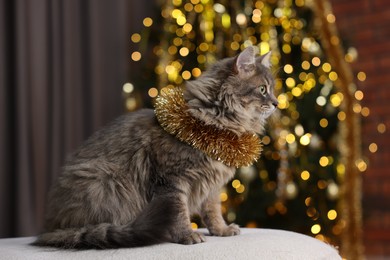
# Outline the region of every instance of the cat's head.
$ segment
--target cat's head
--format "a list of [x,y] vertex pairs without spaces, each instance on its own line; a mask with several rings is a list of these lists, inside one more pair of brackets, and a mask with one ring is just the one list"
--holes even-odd
[[236,57],[223,59],[212,66],[196,80],[187,82],[184,94],[184,97],[188,104],[190,113],[207,124],[214,125],[219,128],[231,130],[239,135],[245,132],[263,133],[265,121],[277,107],[278,103],[274,95],[274,78],[270,70],[271,65],[270,60],[270,52],[262,56],[257,56],[258,50],[255,46],[250,46],[243,51]]

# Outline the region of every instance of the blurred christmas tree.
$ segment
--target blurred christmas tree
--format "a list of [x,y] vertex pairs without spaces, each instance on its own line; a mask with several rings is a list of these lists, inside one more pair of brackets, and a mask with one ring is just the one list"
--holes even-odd
[[[184,81],[193,79],[199,76],[209,63],[221,58],[235,55],[248,45],[257,45],[262,55],[272,50],[272,62],[277,78],[276,91],[278,95],[280,113],[271,121],[267,132],[262,138],[264,149],[261,159],[253,166],[237,170],[236,177],[221,194],[224,214],[229,222],[235,222],[241,226],[279,228],[308,234],[333,244],[339,245],[339,236],[346,222],[340,218],[339,200],[340,192],[339,186],[345,173],[345,165],[340,161],[338,126],[341,121],[345,120],[346,113],[339,109],[345,96],[335,87],[339,77],[327,58],[322,45],[309,0],[242,0],[238,1],[216,0],[167,0],[161,10],[160,22],[155,22],[155,27],[150,27],[152,19],[148,18],[144,34],[151,37],[143,37],[139,34],[133,34],[132,42],[141,42],[144,50],[142,60],[140,51],[134,52],[132,56],[146,71],[134,79],[140,90],[154,98],[162,88],[179,85]],[[353,60],[356,55],[352,49],[348,54],[348,59]],[[329,22],[334,22],[335,17],[330,14],[327,18]],[[340,43],[338,38],[334,38],[335,44]],[[147,54],[146,50],[153,50]]]

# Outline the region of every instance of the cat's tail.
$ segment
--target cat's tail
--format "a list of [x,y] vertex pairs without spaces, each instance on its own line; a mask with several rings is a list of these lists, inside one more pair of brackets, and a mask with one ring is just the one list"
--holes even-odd
[[59,229],[51,232],[41,234],[32,245],[39,246],[46,246],[71,249],[88,249],[93,248],[98,249],[128,247],[141,247],[170,241],[169,230],[174,223],[176,212],[175,206],[167,201],[160,200],[156,203],[150,203],[131,224],[121,226],[105,223],[78,228]]

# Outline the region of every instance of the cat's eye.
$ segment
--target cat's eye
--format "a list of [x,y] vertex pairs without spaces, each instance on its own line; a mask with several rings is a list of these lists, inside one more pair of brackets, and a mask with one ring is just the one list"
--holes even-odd
[[266,94],[267,90],[266,86],[264,85],[260,85],[259,89],[261,94],[264,95]]

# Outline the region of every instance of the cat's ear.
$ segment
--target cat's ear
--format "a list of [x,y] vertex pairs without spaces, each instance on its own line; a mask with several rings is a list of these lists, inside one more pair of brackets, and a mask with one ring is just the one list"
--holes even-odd
[[264,66],[269,69],[271,66],[270,58],[271,56],[271,52],[269,52],[265,54],[256,58],[257,62],[258,62]]
[[239,75],[245,78],[250,76],[254,73],[256,66],[256,61],[255,57],[258,52],[259,51],[257,47],[253,46],[250,46],[240,53],[236,60],[235,67],[236,70]]

